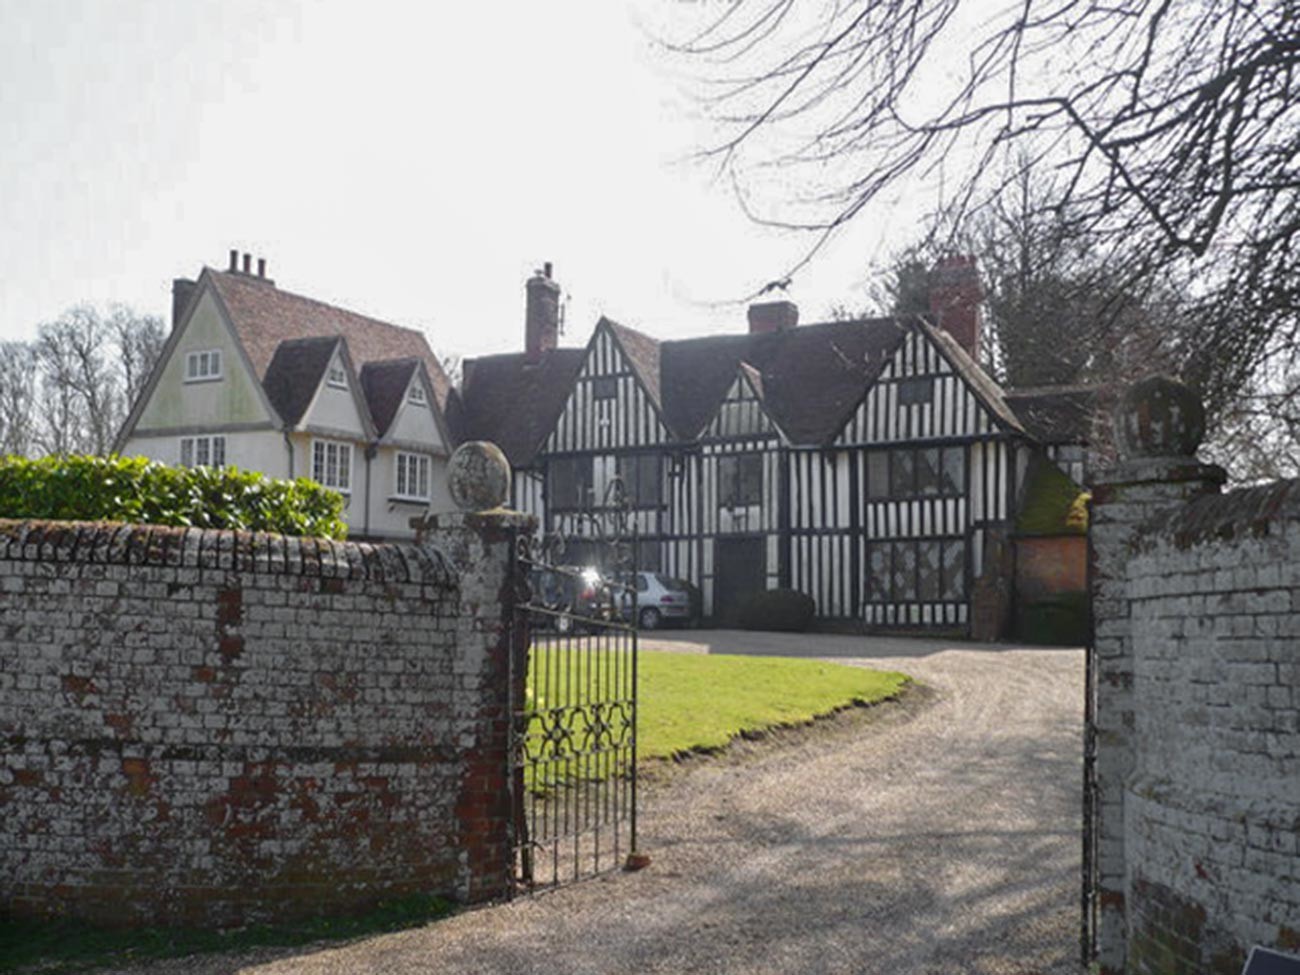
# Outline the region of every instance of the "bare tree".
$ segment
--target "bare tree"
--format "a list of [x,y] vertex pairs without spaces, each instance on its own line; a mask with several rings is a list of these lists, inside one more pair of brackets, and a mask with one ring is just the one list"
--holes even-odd
[[42,411],[36,440],[40,451],[49,454],[85,453],[90,450],[89,420],[86,405],[78,392],[79,370],[75,324],[55,322],[41,325],[34,348],[35,357],[38,364]]
[[[908,187],[929,189],[950,225],[1015,189],[1014,172],[1027,169],[1054,173],[1063,227],[1108,254],[1107,266],[1131,289],[1170,279],[1188,283],[1199,351],[1193,377],[1217,390],[1240,388],[1278,340],[1294,340],[1300,328],[1300,170],[1295,149],[1300,133],[1300,12],[1294,0],[1027,0],[998,9],[972,0],[761,0],[727,6],[691,38],[670,46],[710,66],[709,106],[727,134],[707,151],[735,181],[742,202],[756,220],[817,233],[806,262],[823,241],[868,206]],[[797,198],[787,191],[765,212],[753,203],[754,189],[769,190],[773,171],[782,187],[807,187]]]
[[0,346],[0,456],[13,454],[23,456],[32,453],[35,445],[36,419],[36,362],[31,346],[20,342],[2,342]]
[[139,397],[167,338],[163,320],[157,316],[143,316],[125,305],[114,304],[109,307],[107,321],[116,348],[123,395],[122,410],[114,426],[118,427]]
[[[37,339],[29,346],[13,343],[12,357],[27,363],[29,381],[20,395],[42,404],[33,420],[22,452],[65,453],[107,453],[126,414],[143,387],[161,351],[164,339],[161,318],[140,315],[125,306],[113,305],[105,314],[86,304],[71,308],[58,318],[39,327]],[[0,411],[6,397],[0,393]]]

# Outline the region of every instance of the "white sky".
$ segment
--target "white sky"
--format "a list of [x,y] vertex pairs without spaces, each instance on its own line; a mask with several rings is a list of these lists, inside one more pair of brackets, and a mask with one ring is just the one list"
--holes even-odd
[[[170,311],[170,279],[225,265],[231,247],[266,257],[278,285],[394,322],[423,326],[439,350],[468,355],[517,350],[523,343],[523,279],[545,259],[570,297],[566,344],[583,344],[601,313],[665,338],[744,329],[743,296],[785,271],[812,239],[763,230],[747,220],[708,166],[680,161],[710,138],[640,22],[707,15],[721,0],[501,0],[491,3],[396,3],[293,0],[0,0],[0,339],[31,339],[37,326],[74,303],[119,301],[165,317]],[[885,208],[864,218],[794,282],[804,321],[820,320],[833,304],[863,305],[870,264],[907,239],[909,220]]]

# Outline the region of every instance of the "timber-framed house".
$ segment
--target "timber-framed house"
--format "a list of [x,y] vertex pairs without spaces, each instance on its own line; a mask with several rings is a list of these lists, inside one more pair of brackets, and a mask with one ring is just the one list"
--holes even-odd
[[995,569],[989,546],[1008,526],[1031,450],[1040,449],[998,387],[978,365],[980,287],[973,261],[956,257],[938,268],[929,316],[801,324],[792,302],[776,301],[750,306],[746,333],[662,342],[604,317],[583,349],[557,347],[559,289],[546,267],[527,282],[525,352],[468,360],[450,413],[460,438],[500,443],[513,465],[513,506],[538,516],[543,530],[561,532],[570,540],[569,558],[582,561],[582,545],[616,475],[632,507],[642,567],[687,579],[701,588],[706,616],[728,623],[751,592],[788,586],[813,596],[819,616],[871,625],[969,631],[976,583]]

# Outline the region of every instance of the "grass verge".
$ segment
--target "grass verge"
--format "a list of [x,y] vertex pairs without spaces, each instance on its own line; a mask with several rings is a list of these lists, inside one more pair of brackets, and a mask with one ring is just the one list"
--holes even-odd
[[0,972],[28,971],[48,974],[86,971],[97,967],[190,955],[244,950],[260,947],[292,947],[325,940],[338,941],[415,927],[450,914],[454,906],[442,898],[414,895],[380,903],[372,911],[356,917],[314,918],[290,925],[257,925],[222,931],[181,928],[111,929],[74,921],[29,922],[0,919]]

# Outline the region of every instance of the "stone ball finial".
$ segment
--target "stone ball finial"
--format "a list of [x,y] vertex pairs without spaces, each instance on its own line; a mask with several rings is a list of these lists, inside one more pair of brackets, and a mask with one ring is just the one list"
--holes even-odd
[[463,444],[455,450],[449,459],[447,473],[449,490],[453,501],[460,509],[471,512],[487,510],[504,506],[510,495],[511,469],[507,458],[496,444],[485,441],[471,441]]
[[1152,376],[1135,383],[1126,390],[1120,402],[1115,421],[1117,441],[1122,455],[1127,458],[1148,457],[1192,457],[1202,441],[1205,431],[1205,411],[1199,395],[1183,382],[1164,376]]

